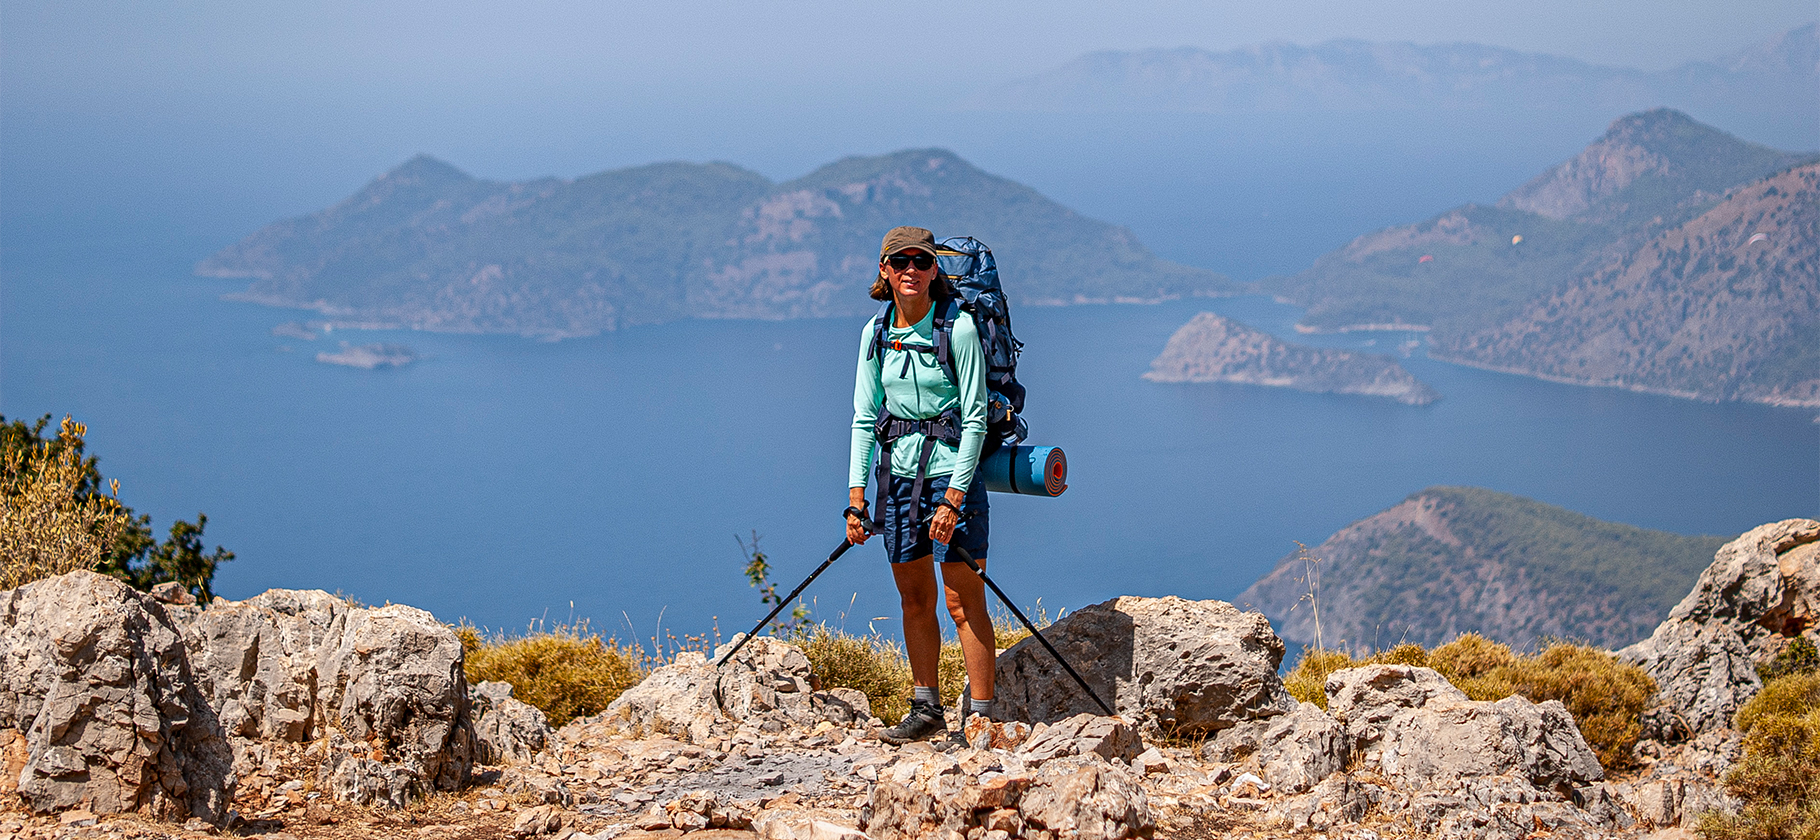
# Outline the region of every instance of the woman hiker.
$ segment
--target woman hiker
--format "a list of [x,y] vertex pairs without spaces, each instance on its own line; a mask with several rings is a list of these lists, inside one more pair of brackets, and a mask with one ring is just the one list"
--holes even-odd
[[[986,714],[994,694],[995,639],[982,580],[950,551],[961,548],[983,567],[989,546],[987,493],[974,475],[986,430],[986,365],[973,319],[952,302],[936,261],[936,244],[930,230],[897,226],[885,236],[871,298],[891,302],[878,317],[890,319],[884,336],[875,335],[876,317],[862,331],[855,384],[846,533],[853,545],[863,544],[870,535],[869,524],[880,525],[903,612],[903,634],[912,673],[913,693],[910,711],[901,722],[881,732],[880,739],[895,745],[947,734],[938,683],[939,650],[938,594],[957,627],[970,689],[963,715]],[[951,319],[952,380],[934,353],[938,319]],[[882,449],[877,470],[877,511],[870,510],[864,493],[875,443]]]

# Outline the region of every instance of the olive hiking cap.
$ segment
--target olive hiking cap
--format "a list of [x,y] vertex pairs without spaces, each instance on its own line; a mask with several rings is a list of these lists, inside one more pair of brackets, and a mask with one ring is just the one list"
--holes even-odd
[[883,239],[880,255],[881,260],[889,256],[911,248],[919,249],[932,256],[936,255],[936,245],[932,232],[924,228],[909,226],[899,226],[888,232]]

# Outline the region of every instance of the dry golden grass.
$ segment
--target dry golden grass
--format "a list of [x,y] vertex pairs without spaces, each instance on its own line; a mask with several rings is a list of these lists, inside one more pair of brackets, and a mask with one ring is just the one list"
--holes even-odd
[[1324,684],[1329,675],[1336,671],[1361,665],[1347,654],[1336,650],[1310,650],[1304,654],[1297,666],[1285,677],[1284,684],[1290,694],[1300,701],[1314,704],[1323,709],[1327,707],[1327,698],[1324,692]]
[[86,427],[66,415],[60,429],[61,450],[53,455],[48,444],[7,448],[0,474],[5,477],[0,486],[0,589],[10,589],[32,581],[77,570],[96,568],[128,526],[128,516],[117,500],[118,482],[110,483],[110,495],[79,498],[86,467],[78,453]]
[[814,673],[824,689],[840,687],[859,690],[868,697],[874,716],[893,723],[907,713],[911,679],[908,661],[897,643],[875,636],[857,636],[818,623],[794,641],[809,659]]
[[596,714],[647,674],[652,663],[642,650],[592,633],[585,622],[514,637],[499,635],[484,637],[469,624],[456,628],[465,652],[465,672],[469,682],[502,681],[514,686],[514,697],[542,710],[553,727],[559,727],[576,718]]
[[[907,656],[899,643],[877,636],[859,636],[821,624],[817,624],[790,640],[804,650],[823,688],[845,687],[859,690],[867,695],[875,716],[886,722],[894,722],[907,713],[912,682]],[[952,706],[958,703],[967,681],[960,642],[952,640],[942,643],[938,660],[938,678],[944,703]],[[996,646],[1002,650],[1030,636],[1030,632],[1007,611],[1001,609],[992,614]],[[1030,619],[1039,627],[1047,626],[1051,622],[1039,603]]]
[[1656,686],[1641,669],[1620,662],[1609,653],[1584,645],[1557,642],[1536,655],[1518,656],[1507,646],[1469,632],[1431,651],[1406,643],[1358,660],[1341,651],[1309,651],[1285,679],[1285,686],[1296,699],[1326,707],[1323,687],[1328,676],[1337,670],[1371,664],[1397,664],[1434,668],[1473,700],[1494,701],[1517,694],[1535,702],[1559,699],[1573,716],[1584,738],[1607,770],[1626,768],[1634,761],[1631,751],[1641,734],[1640,715]]
[[1820,672],[1789,673],[1773,680],[1738,712],[1735,723],[1745,733],[1744,758],[1728,772],[1725,781],[1728,790],[1745,803],[1742,812],[1732,817],[1710,812],[1699,822],[1698,833],[1708,840],[1767,840],[1820,838]]

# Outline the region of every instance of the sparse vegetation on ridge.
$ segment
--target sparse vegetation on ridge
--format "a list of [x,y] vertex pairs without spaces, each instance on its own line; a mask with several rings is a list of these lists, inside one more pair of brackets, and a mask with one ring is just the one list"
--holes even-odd
[[1559,641],[1532,655],[1517,655],[1508,646],[1469,632],[1431,651],[1415,644],[1404,644],[1357,659],[1342,651],[1311,649],[1285,679],[1285,686],[1296,699],[1326,708],[1325,681],[1334,671],[1371,664],[1398,664],[1434,668],[1471,699],[1490,702],[1517,694],[1534,702],[1559,699],[1568,709],[1582,734],[1607,770],[1622,769],[1635,762],[1631,752],[1641,734],[1640,716],[1656,685],[1641,669],[1618,661],[1611,653],[1589,646]]
[[465,676],[471,684],[488,680],[511,683],[514,697],[543,711],[551,726],[559,727],[576,718],[597,714],[628,688],[638,683],[653,667],[652,659],[637,645],[623,645],[613,638],[601,639],[584,621],[513,637],[502,634],[483,636],[477,628],[464,624],[455,629],[465,651]]
[[1696,831],[1707,840],[1812,840],[1820,837],[1820,672],[1809,670],[1788,673],[1773,680],[1738,712],[1735,724],[1745,734],[1743,758],[1725,775],[1726,789],[1745,803],[1737,816],[1710,812],[1702,817]]

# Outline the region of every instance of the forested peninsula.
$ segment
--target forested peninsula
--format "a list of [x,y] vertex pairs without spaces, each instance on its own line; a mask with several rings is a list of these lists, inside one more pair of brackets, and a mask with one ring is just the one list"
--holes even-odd
[[1219,273],[1159,260],[1126,229],[1083,216],[1018,183],[983,172],[949,151],[919,148],[876,157],[849,157],[781,185],[731,164],[658,163],[576,178],[505,182],[478,179],[434,158],[417,156],[328,210],[267,226],[198,264],[198,275],[253,280],[237,299],[317,311],[331,318],[446,332],[525,334],[553,338],[586,335],[630,325],[694,318],[782,319],[861,314],[873,306],[865,294],[881,233],[898,224],[922,224],[942,236],[969,234],[991,245],[1017,305],[1158,300],[1235,292],[1236,286]]

